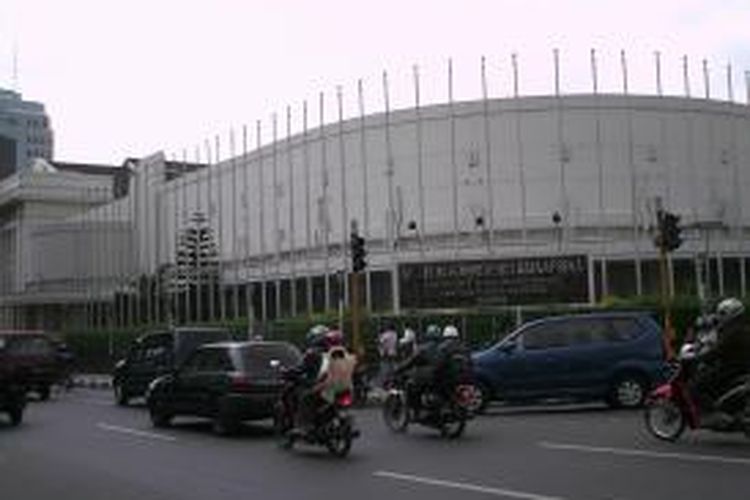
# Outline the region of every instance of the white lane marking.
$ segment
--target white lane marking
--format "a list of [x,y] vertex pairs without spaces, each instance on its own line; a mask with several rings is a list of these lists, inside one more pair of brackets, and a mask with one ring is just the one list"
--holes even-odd
[[513,490],[492,487],[469,483],[450,481],[426,477],[404,474],[388,471],[378,471],[373,473],[374,476],[416,483],[455,489],[503,497],[527,500],[562,500],[562,497],[553,497],[531,493]]
[[172,442],[177,441],[177,438],[167,435],[148,432],[135,429],[102,423],[97,423],[97,427],[103,430],[125,434],[152,439],[162,440]]
[[670,452],[659,452],[636,449],[602,447],[550,442],[541,442],[537,444],[543,448],[556,450],[560,450],[628,456],[658,459],[670,459],[699,462],[710,462],[739,465],[750,466],[750,458],[734,457],[715,455],[708,455]]

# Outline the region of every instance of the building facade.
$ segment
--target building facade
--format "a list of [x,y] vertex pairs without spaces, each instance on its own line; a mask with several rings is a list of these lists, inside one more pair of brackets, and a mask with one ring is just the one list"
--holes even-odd
[[[147,321],[214,319],[248,314],[263,319],[334,309],[350,292],[344,274],[350,269],[349,241],[353,228],[364,237],[368,254],[364,295],[373,311],[459,306],[507,306],[538,301],[588,303],[607,297],[659,294],[658,252],[653,242],[657,210],[665,209],[680,216],[684,242],[668,259],[669,286],[673,293],[707,296],[748,293],[750,202],[744,194],[750,187],[750,106],[733,102],[681,97],[591,94],[475,100],[363,115],[262,143],[260,130],[242,130],[242,141],[233,136],[206,145],[207,166],[159,155],[126,162],[125,186],[117,200],[100,199],[96,209],[38,226],[27,235],[36,264],[20,279],[26,303],[53,292],[60,303],[76,298],[85,308],[99,308],[98,321],[125,324]],[[195,246],[195,267],[216,257],[219,279],[190,284],[185,266],[189,234],[208,234],[210,254]],[[257,131],[259,147],[247,147]],[[234,152],[216,162],[219,150]]]

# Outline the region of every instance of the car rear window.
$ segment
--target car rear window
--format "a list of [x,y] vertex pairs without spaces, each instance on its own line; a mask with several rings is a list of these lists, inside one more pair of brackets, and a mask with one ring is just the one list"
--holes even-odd
[[292,345],[279,343],[280,344],[258,344],[244,347],[241,352],[242,363],[245,371],[255,376],[262,377],[272,377],[278,373],[278,368],[272,366],[272,361],[277,360],[281,367],[291,367],[296,365],[300,362],[301,355],[298,349]]
[[15,355],[34,356],[51,356],[53,353],[53,347],[49,340],[43,337],[33,336],[17,336],[7,343],[7,351]]
[[203,330],[199,329],[176,330],[176,355],[179,362],[186,359],[191,352],[200,345],[230,340],[232,335],[228,330],[218,329],[209,329]]

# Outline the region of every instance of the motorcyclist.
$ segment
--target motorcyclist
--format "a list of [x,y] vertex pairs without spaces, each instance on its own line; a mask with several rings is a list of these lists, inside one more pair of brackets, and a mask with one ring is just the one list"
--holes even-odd
[[400,376],[410,371],[410,380],[406,390],[409,392],[409,400],[413,402],[415,411],[418,414],[421,408],[421,401],[423,393],[434,383],[435,372],[439,359],[439,348],[441,341],[441,330],[439,326],[433,324],[428,326],[425,331],[423,338],[423,342],[419,344],[415,352],[396,368],[394,375]]
[[295,384],[292,401],[295,405],[294,412],[296,419],[296,427],[302,429],[308,427],[311,420],[310,415],[314,409],[314,388],[317,383],[323,361],[323,354],[328,346],[326,336],[330,331],[327,326],[320,324],[312,327],[305,336],[305,349],[301,361],[293,370],[295,377]]
[[696,360],[700,363],[690,387],[700,408],[708,413],[714,409],[714,404],[728,387],[730,383],[739,377],[750,372],[750,327],[744,305],[737,298],[726,298],[719,303],[716,310],[714,332],[708,330],[703,341],[704,347],[698,350]]
[[314,394],[329,403],[333,403],[338,395],[344,392],[353,392],[353,375],[356,364],[356,357],[348,352],[344,344],[343,334],[337,330],[331,330],[325,334],[325,350],[322,357],[322,361],[316,383],[313,389]]

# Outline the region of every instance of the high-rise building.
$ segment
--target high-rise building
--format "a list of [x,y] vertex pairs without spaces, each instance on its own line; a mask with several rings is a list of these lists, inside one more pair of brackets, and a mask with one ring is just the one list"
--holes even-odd
[[0,180],[28,167],[34,158],[43,158],[47,160],[52,160],[53,152],[53,133],[51,128],[50,121],[43,104],[36,102],[23,100],[20,93],[0,88]]

